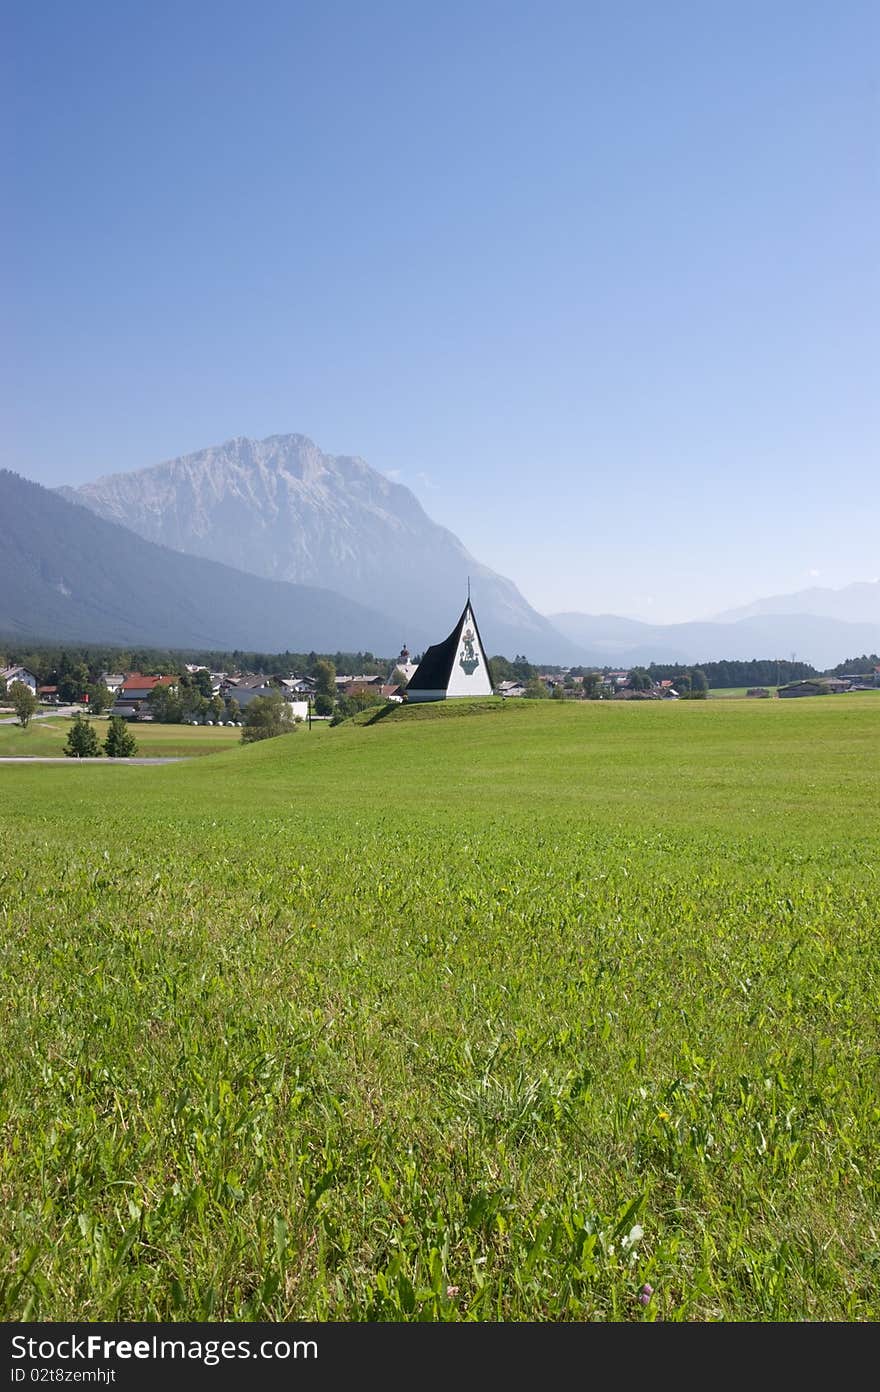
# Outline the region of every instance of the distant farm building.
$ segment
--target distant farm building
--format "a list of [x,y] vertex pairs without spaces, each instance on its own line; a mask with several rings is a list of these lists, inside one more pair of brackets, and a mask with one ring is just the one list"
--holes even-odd
[[850,681],[828,678],[815,680],[809,679],[793,683],[778,690],[778,697],[785,698],[839,694],[851,690]]
[[746,695],[750,698],[770,698],[770,693],[769,689],[761,687],[754,687],[747,690]]
[[481,638],[469,598],[454,628],[444,641],[428,648],[406,688],[407,703],[417,703],[469,697],[491,696],[493,692],[492,674]]

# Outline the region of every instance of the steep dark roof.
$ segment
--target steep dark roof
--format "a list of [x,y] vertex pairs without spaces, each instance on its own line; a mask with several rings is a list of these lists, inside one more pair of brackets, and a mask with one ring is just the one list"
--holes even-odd
[[410,690],[444,690],[448,687],[465,619],[470,607],[472,621],[486,664],[486,668],[490,683],[494,686],[490,665],[481,637],[471,603],[468,601],[451,633],[441,642],[428,648],[405,689]]

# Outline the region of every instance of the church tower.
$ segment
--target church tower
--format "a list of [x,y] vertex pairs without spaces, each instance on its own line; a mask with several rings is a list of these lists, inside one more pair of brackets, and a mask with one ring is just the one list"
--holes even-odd
[[406,688],[406,700],[410,703],[492,695],[493,690],[492,675],[469,596],[464,609],[452,632],[441,642],[428,648]]

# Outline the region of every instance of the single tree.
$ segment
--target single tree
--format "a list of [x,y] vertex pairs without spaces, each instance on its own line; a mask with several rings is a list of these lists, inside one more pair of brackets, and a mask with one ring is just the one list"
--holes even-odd
[[197,687],[189,686],[181,686],[178,694],[169,696],[168,701],[169,721],[179,722],[206,719],[208,715],[208,701],[201,693]]
[[337,700],[330,724],[334,727],[347,719],[358,713],[359,708],[354,699],[346,696],[342,696]]
[[239,721],[241,717],[241,709],[237,700],[233,696],[226,701],[226,719],[235,722]]
[[333,663],[328,660],[319,660],[314,664],[312,675],[316,681],[316,692],[324,695],[335,700],[336,692],[336,670]]
[[38,708],[38,702],[36,696],[29,686],[20,681],[14,681],[9,689],[8,695],[22,728],[26,728],[31,718]]
[[94,727],[78,712],[72,722],[68,735],[64,751],[66,756],[74,758],[99,757],[101,752],[97,734]]
[[128,758],[137,755],[137,744],[134,736],[122,716],[110,716],[108,732],[104,744],[104,749],[108,758]]
[[549,693],[546,684],[535,675],[527,681],[524,693],[525,697],[531,699],[545,699],[549,697]]
[[314,707],[315,714],[319,716],[327,716],[333,714],[334,706],[334,699],[322,691],[315,696]]
[[188,696],[198,703],[204,702],[201,695],[189,688],[179,694],[166,686],[155,686],[147,698],[147,704],[156,723],[181,723],[185,715],[184,702]]
[[245,744],[294,732],[295,727],[290,706],[279,693],[274,692],[264,697],[256,697],[248,704],[241,739]]
[[396,667],[390,678],[390,685],[404,689],[409,680],[405,673],[398,667]]
[[[213,694],[212,681],[209,670],[202,668],[189,675],[188,684],[199,692],[199,694],[210,700]],[[181,685],[183,685],[185,678],[181,678]]]
[[366,688],[355,692],[351,699],[357,711],[361,711],[370,707],[383,704],[383,698],[377,689]]
[[87,692],[89,697],[88,706],[90,714],[96,716],[100,715],[113,704],[113,697],[106,685],[100,682],[88,685]]

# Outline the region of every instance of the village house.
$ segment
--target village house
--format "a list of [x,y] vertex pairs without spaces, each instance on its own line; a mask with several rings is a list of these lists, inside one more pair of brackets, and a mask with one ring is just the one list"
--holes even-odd
[[277,686],[270,677],[260,674],[255,676],[244,676],[237,679],[228,679],[224,685],[224,691],[227,698],[236,700],[243,711],[255,697],[264,697],[280,691],[287,698],[288,693]]
[[23,666],[13,665],[0,670],[0,677],[6,684],[7,692],[14,682],[20,682],[36,694],[38,682],[36,676]]
[[110,715],[120,715],[129,719],[137,717],[145,718],[146,712],[143,708],[153,691],[157,688],[175,689],[180,679],[175,675],[149,676],[135,672],[127,675],[116,692],[114,704],[110,711]]
[[496,688],[497,694],[503,698],[524,697],[526,688],[524,682],[519,679],[508,679],[500,682]]
[[282,686],[293,694],[309,696],[314,694],[317,686],[316,678],[309,676],[302,677],[296,677],[282,680]]
[[177,687],[179,679],[176,675],[149,676],[139,673],[130,673],[124,680],[117,694],[119,701],[129,703],[148,699],[153,690],[159,687],[173,689]]
[[243,712],[256,697],[265,697],[275,694],[281,695],[290,707],[292,715],[298,719],[307,719],[310,701],[301,698],[298,688],[299,684],[286,679],[275,679],[264,674],[232,678],[227,678],[223,685],[223,692],[227,700],[235,700]]
[[602,676],[599,685],[600,689],[603,694],[613,694],[625,686],[629,678],[629,671],[618,670],[607,672]]

